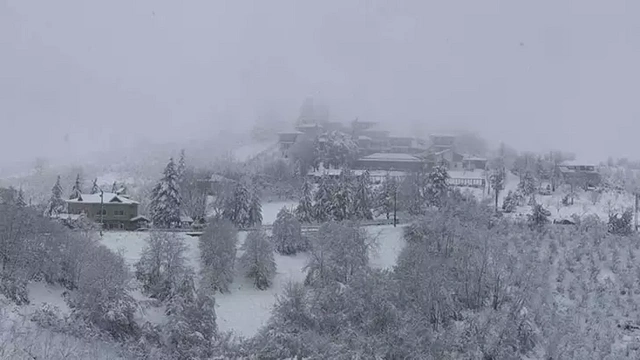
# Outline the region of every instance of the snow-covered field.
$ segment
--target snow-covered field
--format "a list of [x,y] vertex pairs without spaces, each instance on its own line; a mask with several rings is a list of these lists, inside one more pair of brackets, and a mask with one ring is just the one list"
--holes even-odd
[[[270,289],[263,291],[255,289],[251,283],[240,274],[236,275],[229,294],[220,294],[216,295],[218,324],[221,330],[232,331],[239,335],[247,337],[252,336],[269,319],[271,310],[276,300],[276,296],[281,293],[289,281],[300,282],[304,280],[305,275],[303,269],[306,263],[307,257],[304,253],[293,256],[283,256],[276,254],[277,274]],[[399,253],[404,245],[404,241],[402,237],[402,227],[384,226],[375,226],[365,228],[378,244],[376,251],[371,254],[371,265],[378,268],[389,268],[393,266]],[[138,260],[149,233],[145,232],[105,232],[101,242],[114,251],[120,251],[131,266]],[[197,272],[199,268],[199,261],[198,238],[182,234],[189,248],[187,253],[190,263]],[[160,323],[164,320],[161,309],[148,307],[145,311],[147,320]],[[247,233],[241,232],[239,236],[239,247],[245,239]],[[137,292],[133,295],[138,299],[145,299],[142,295]]]

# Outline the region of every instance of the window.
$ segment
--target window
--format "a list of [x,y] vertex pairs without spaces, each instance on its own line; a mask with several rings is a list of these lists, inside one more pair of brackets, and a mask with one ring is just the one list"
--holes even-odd
[[114,215],[117,216],[124,216],[124,210],[114,210]]
[[96,215],[105,215],[107,214],[106,210],[103,210],[99,209],[96,211]]

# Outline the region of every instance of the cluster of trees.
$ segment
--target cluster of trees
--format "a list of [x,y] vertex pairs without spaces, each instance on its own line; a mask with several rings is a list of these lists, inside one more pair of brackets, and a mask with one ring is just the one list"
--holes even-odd
[[177,165],[171,157],[163,172],[163,176],[153,188],[151,192],[151,197],[149,208],[152,221],[155,227],[164,228],[171,228],[180,226],[181,222],[181,216],[189,216],[196,222],[203,222],[206,216],[207,204],[207,191],[198,181],[209,178],[211,174],[206,171],[201,171],[187,165],[184,149],[182,150]]
[[312,192],[312,186],[306,179],[301,192],[301,197],[295,213],[299,221],[304,223],[317,222],[352,220],[368,220],[373,219],[374,198],[369,173],[366,171],[356,177],[349,169],[343,169],[338,179],[334,179],[326,175],[321,178],[316,192]]
[[[459,358],[506,359],[527,357],[603,359],[608,358],[632,358],[638,355],[628,348],[611,346],[614,337],[623,331],[618,321],[606,321],[612,312],[622,314],[634,308],[629,290],[635,287],[633,259],[638,253],[636,248],[628,254],[611,244],[630,244],[638,239],[607,233],[607,225],[590,216],[572,227],[548,227],[543,207],[534,207],[528,224],[495,218],[487,206],[453,190],[438,209],[430,209],[405,231],[406,244],[392,270],[371,269],[367,261],[367,237],[356,228],[344,223],[327,223],[313,240],[305,284],[291,284],[275,306],[269,323],[247,345],[246,351],[266,359],[295,358],[417,358],[436,359]],[[621,281],[599,281],[597,264],[611,268]],[[605,322],[600,332],[575,320],[593,324]]]

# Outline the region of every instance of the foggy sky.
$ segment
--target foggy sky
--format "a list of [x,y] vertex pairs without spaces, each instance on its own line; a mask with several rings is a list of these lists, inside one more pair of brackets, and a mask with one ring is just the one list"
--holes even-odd
[[109,148],[124,148],[140,140],[157,141],[203,139],[223,128],[239,132],[253,124],[264,113],[275,113],[293,122],[305,96],[314,95],[327,101],[335,120],[365,119],[384,122],[391,127],[409,130],[465,127],[476,130],[493,142],[504,141],[520,150],[544,150],[555,148],[577,152],[580,159],[603,160],[610,155],[638,158],[636,138],[640,130],[639,80],[640,48],[640,1],[591,0],[567,1],[470,0],[466,1],[185,1],[46,1],[0,0],[0,163],[42,155],[75,156]]

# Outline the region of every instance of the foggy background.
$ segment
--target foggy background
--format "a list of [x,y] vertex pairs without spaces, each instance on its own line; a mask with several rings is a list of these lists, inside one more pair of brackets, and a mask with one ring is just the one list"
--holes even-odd
[[443,2],[409,1],[195,1],[183,2],[150,0],[97,2],[0,0],[0,167],[39,156],[82,159],[107,149],[125,151],[136,144],[214,142],[221,131],[241,134],[265,117],[294,122],[304,98],[311,95],[328,103],[332,120],[371,120],[383,122],[391,128],[416,133],[445,128],[464,128],[477,131],[494,144],[502,140],[520,150],[545,150],[553,148],[576,152],[581,160],[600,161],[610,155],[636,158],[636,137],[640,130],[638,101],[640,49],[639,1],[457,1]]

